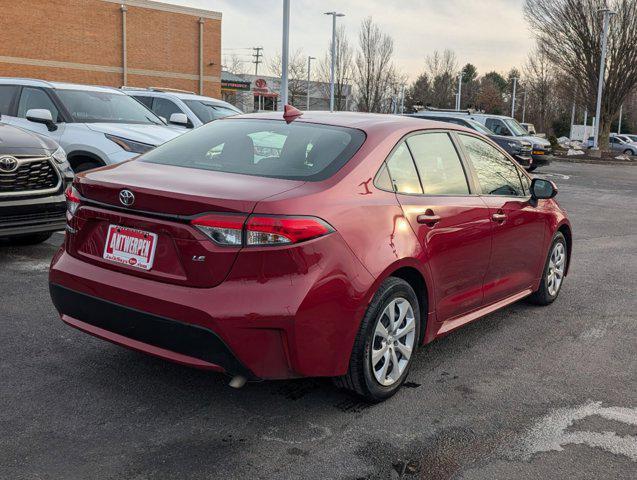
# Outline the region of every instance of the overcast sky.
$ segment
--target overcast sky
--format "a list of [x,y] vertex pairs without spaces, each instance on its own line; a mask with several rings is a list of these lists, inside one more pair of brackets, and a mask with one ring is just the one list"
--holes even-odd
[[[301,48],[306,55],[322,57],[328,47],[331,33],[331,18],[322,13],[334,9],[347,15],[337,20],[346,26],[351,42],[355,43],[360,20],[370,15],[395,40],[395,61],[398,67],[413,80],[423,69],[425,55],[433,51],[449,48],[455,51],[460,64],[470,62],[477,66],[479,74],[495,69],[503,73],[513,66],[521,67],[533,45],[532,37],[523,18],[522,10],[523,0],[291,0],[291,50]],[[235,53],[250,61],[251,47],[262,46],[267,57],[281,50],[282,0],[160,0],[164,2],[218,11],[223,14],[222,31],[223,54]]]

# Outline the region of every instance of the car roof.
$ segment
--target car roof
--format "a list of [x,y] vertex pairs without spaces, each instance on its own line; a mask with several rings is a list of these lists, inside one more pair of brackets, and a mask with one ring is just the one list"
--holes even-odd
[[11,84],[47,88],[62,90],[72,90],[95,91],[99,91],[113,93],[122,93],[114,87],[104,86],[97,86],[78,84],[63,82],[47,81],[38,79],[26,78],[2,77],[0,79],[0,84]]
[[140,89],[132,88],[124,89],[122,91],[130,95],[136,95],[136,94],[160,97],[165,96],[175,97],[182,100],[193,100],[210,101],[221,104],[226,104],[227,102],[215,98],[189,93],[173,91],[165,91],[152,89],[138,88]]
[[[304,111],[300,117],[295,118],[292,122],[311,123],[352,128],[358,129],[368,133],[382,131],[404,131],[404,134],[418,130],[438,129],[447,130],[455,130],[475,133],[475,131],[462,126],[446,122],[432,120],[401,115],[355,112],[339,112],[317,111]],[[283,120],[283,111],[246,114],[229,117],[222,120],[247,119],[274,120]]]

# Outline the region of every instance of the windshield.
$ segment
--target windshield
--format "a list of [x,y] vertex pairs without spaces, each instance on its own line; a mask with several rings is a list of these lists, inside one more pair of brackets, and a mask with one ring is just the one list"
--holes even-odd
[[516,120],[511,118],[506,118],[508,119],[503,119],[504,122],[511,132],[516,136],[525,136],[529,135],[529,131],[528,133]]
[[494,135],[494,132],[483,125],[477,121],[476,121],[472,119],[465,119],[466,122],[475,130],[485,135]]
[[183,100],[187,105],[203,123],[207,123],[225,117],[242,113],[238,109],[234,109],[233,107],[200,100]]
[[288,179],[318,181],[328,178],[348,162],[365,140],[365,132],[355,129],[298,122],[289,123],[277,120],[230,119],[213,122],[191,131],[139,157],[141,161],[206,170]]
[[101,91],[75,90],[60,90],[55,91],[74,122],[91,123],[116,123],[165,125],[159,118],[140,103],[128,95]]

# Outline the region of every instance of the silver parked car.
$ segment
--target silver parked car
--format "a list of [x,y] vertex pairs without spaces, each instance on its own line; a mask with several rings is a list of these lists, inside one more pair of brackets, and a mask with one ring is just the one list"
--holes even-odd
[[44,135],[58,142],[66,152],[68,159],[75,173],[130,159],[182,134],[184,129],[168,126],[162,120],[141,104],[115,88],[91,86],[20,78],[0,78],[0,112],[4,122]]
[[123,87],[123,91],[143,104],[157,115],[171,124],[187,128],[195,128],[214,120],[243,113],[240,109],[227,102],[209,97],[199,95],[189,92],[172,89],[153,87],[146,89]]

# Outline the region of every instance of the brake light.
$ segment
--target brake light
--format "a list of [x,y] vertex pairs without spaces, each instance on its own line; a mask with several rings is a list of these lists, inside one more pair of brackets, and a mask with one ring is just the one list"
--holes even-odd
[[246,246],[255,246],[293,244],[319,237],[325,235],[334,231],[332,227],[322,220],[314,217],[299,217],[251,216],[246,224]]
[[246,222],[246,216],[236,215],[211,214],[196,218],[190,223],[218,245],[229,246],[272,246],[293,244],[313,239],[330,233],[334,231],[332,227],[321,219],[313,217],[259,216],[249,216]]
[[242,246],[243,227],[246,216],[224,215],[205,215],[195,219],[190,223],[217,244],[225,246]]
[[76,189],[70,185],[66,188],[65,194],[67,209],[67,219],[69,220],[72,218],[80,204],[80,197]]

